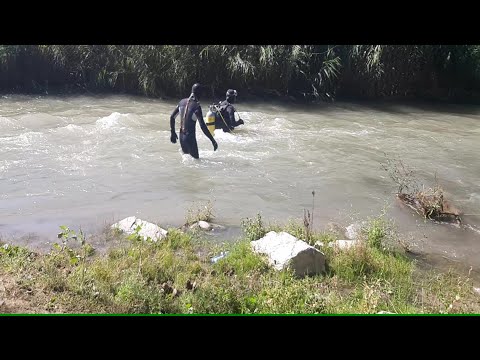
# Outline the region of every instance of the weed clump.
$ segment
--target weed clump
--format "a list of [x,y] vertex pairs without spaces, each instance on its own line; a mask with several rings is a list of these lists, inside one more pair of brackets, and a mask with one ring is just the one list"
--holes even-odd
[[401,159],[391,159],[385,154],[387,162],[382,164],[382,168],[388,173],[390,177],[398,186],[396,195],[399,200],[406,205],[422,216],[426,219],[451,222],[461,223],[460,211],[444,198],[444,190],[438,183],[435,175],[435,184],[431,186],[420,185],[419,181],[415,178],[413,170],[404,165]]

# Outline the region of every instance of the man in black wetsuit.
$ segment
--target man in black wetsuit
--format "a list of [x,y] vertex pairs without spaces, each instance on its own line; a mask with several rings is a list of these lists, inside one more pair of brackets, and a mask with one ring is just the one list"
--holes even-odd
[[233,105],[235,101],[237,94],[236,90],[228,89],[226,95],[226,100],[220,102],[217,107],[219,110],[216,115],[215,126],[216,129],[223,129],[224,132],[230,132],[236,127],[245,123],[241,118],[236,122],[234,114],[236,110]]
[[215,152],[219,146],[208,129],[204,121],[201,107],[199,101],[201,94],[202,86],[197,83],[192,86],[192,91],[189,98],[182,99],[173,111],[170,117],[171,137],[171,142],[176,144],[178,137],[175,131],[175,119],[179,113],[181,119],[180,126],[180,142],[183,153],[188,154],[197,159],[199,158],[198,148],[196,138],[196,121],[197,119],[203,132],[211,141]]

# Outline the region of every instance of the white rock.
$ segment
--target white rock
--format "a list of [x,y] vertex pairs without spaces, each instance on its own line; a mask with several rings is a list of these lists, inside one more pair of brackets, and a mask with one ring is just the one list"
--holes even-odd
[[145,240],[150,237],[155,242],[166,237],[167,231],[156,225],[140,219],[134,216],[130,216],[112,225],[111,227],[122,231],[128,234],[134,234],[138,226],[141,226],[141,229],[138,234]]
[[339,249],[348,249],[352,247],[357,246],[361,243],[360,242],[359,240],[337,240],[337,241],[330,243],[330,245]]
[[381,311],[376,314],[396,314],[391,312],[386,311]]
[[199,221],[195,223],[191,225],[190,224],[190,229],[198,228],[198,227],[204,230],[208,231],[212,230],[212,231],[216,229],[220,230],[225,229],[225,227],[217,224],[209,223],[205,221]]
[[346,228],[345,236],[349,239],[354,240],[358,239],[361,233],[362,228],[365,224],[365,222],[357,222],[350,225]]
[[211,229],[211,225],[208,222],[204,221],[199,221],[198,224],[199,227],[204,230],[209,230]]
[[[348,249],[352,247],[356,246],[360,244],[360,240],[335,240],[337,241],[329,242],[327,245],[328,247],[332,247],[343,250],[344,249]],[[322,242],[318,241],[314,244],[319,247],[323,247],[326,245]]]
[[479,296],[480,294],[480,288],[474,287],[473,288],[474,292],[476,292]]
[[324,254],[315,248],[309,245],[305,242],[285,232],[276,233],[278,232],[271,231],[262,238],[251,242],[251,247],[255,253],[264,254],[268,256],[269,262],[276,270],[281,270],[287,267],[292,268],[296,275],[300,276],[307,275],[317,274],[325,271],[325,258]]

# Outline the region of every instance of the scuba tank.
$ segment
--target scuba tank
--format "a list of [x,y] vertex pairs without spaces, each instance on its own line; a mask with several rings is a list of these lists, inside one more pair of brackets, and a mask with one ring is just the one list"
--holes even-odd
[[209,107],[209,111],[207,112],[206,119],[206,124],[212,136],[214,136],[216,115],[215,117],[216,110],[214,105],[212,105]]

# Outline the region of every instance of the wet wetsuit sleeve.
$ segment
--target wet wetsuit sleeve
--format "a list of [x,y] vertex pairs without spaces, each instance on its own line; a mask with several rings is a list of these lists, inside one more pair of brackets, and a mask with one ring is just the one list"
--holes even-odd
[[175,132],[175,119],[177,116],[179,112],[179,106],[177,105],[175,109],[173,111],[170,117],[170,123],[171,131],[174,132]]
[[195,112],[195,114],[200,124],[200,126],[203,132],[209,139],[209,140],[213,142],[214,140],[214,139],[207,127],[204,121],[202,111],[200,105]]
[[235,127],[236,120],[235,122],[235,117],[234,115],[235,111],[233,106],[228,106],[226,109],[227,115],[228,113],[227,119],[228,117],[228,124],[231,130],[232,129]]

